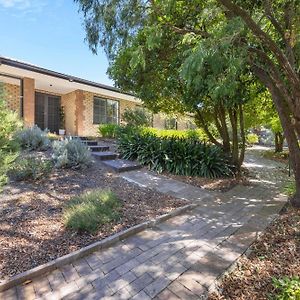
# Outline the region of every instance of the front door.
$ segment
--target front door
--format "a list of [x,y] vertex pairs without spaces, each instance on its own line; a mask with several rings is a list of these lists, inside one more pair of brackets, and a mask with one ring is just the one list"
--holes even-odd
[[35,124],[43,130],[46,129],[51,130],[49,131],[58,134],[60,125],[60,104],[61,100],[59,96],[50,95],[36,92],[35,97]]

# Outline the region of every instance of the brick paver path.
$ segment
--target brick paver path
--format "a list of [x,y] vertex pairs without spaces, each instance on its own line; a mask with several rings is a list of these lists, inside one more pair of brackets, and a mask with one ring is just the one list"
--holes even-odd
[[74,263],[58,269],[43,277],[35,279],[30,283],[13,288],[0,294],[0,299],[135,299],[205,299],[209,287],[249,246],[276,215],[285,203],[286,198],[279,192],[286,175],[281,171],[282,165],[258,157],[248,152],[245,165],[251,170],[252,177],[250,186],[238,186],[223,194],[214,194],[210,198],[203,190],[155,175],[148,172],[129,172],[123,175],[128,179],[141,185],[147,185],[166,193],[199,202],[199,206],[187,213],[170,219],[154,228],[148,229],[119,243],[112,247],[102,251],[98,251]]

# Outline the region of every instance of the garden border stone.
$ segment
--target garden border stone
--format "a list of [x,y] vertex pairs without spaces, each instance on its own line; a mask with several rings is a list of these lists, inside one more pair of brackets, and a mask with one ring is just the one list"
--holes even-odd
[[17,285],[18,285],[54,270],[62,266],[73,262],[98,250],[107,248],[119,242],[148,228],[154,227],[156,225],[165,221],[170,218],[181,214],[193,209],[199,205],[199,203],[192,203],[176,209],[166,214],[162,215],[158,217],[134,226],[125,230],[119,232],[99,241],[63,256],[29,270],[16,275],[7,280],[0,282],[0,292],[2,292]]

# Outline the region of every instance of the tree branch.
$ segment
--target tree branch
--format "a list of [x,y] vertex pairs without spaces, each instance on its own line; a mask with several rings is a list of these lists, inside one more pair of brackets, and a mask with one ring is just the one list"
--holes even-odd
[[274,27],[278,32],[281,36],[284,42],[285,41],[286,41],[284,29],[282,28],[280,24],[275,17],[273,12],[272,5],[270,2],[270,0],[264,0],[264,7],[267,18],[270,20]]
[[198,109],[196,112],[196,115],[198,121],[199,121],[202,128],[203,128],[209,139],[212,143],[222,148],[223,148],[223,145],[215,139],[215,138],[210,131],[206,123],[202,114]]
[[264,32],[245,10],[231,1],[232,0],[218,0],[219,3],[232,12],[237,16],[241,17],[246,24],[252,32],[261,42],[264,45],[272,52],[277,59],[282,69],[291,82],[293,88],[298,95],[300,92],[300,79],[287,58],[281,50],[268,34]]
[[265,62],[265,63],[270,69],[271,74],[278,87],[284,95],[286,99],[291,110],[292,112],[295,108],[295,106],[294,99],[292,99],[286,87],[281,78],[281,76],[276,67],[272,61],[265,52],[257,48],[253,47],[249,47],[248,50],[253,53],[257,54],[257,56]]

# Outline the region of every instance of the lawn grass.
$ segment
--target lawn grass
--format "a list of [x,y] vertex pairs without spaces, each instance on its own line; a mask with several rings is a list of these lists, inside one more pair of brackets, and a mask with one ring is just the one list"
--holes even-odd
[[120,217],[120,212],[121,203],[114,193],[109,190],[104,190],[99,189],[88,192],[86,192],[78,196],[73,197],[68,203],[65,209],[63,214],[65,225],[67,228],[79,231],[86,231],[92,233],[96,231],[101,225],[109,223],[118,220]]

